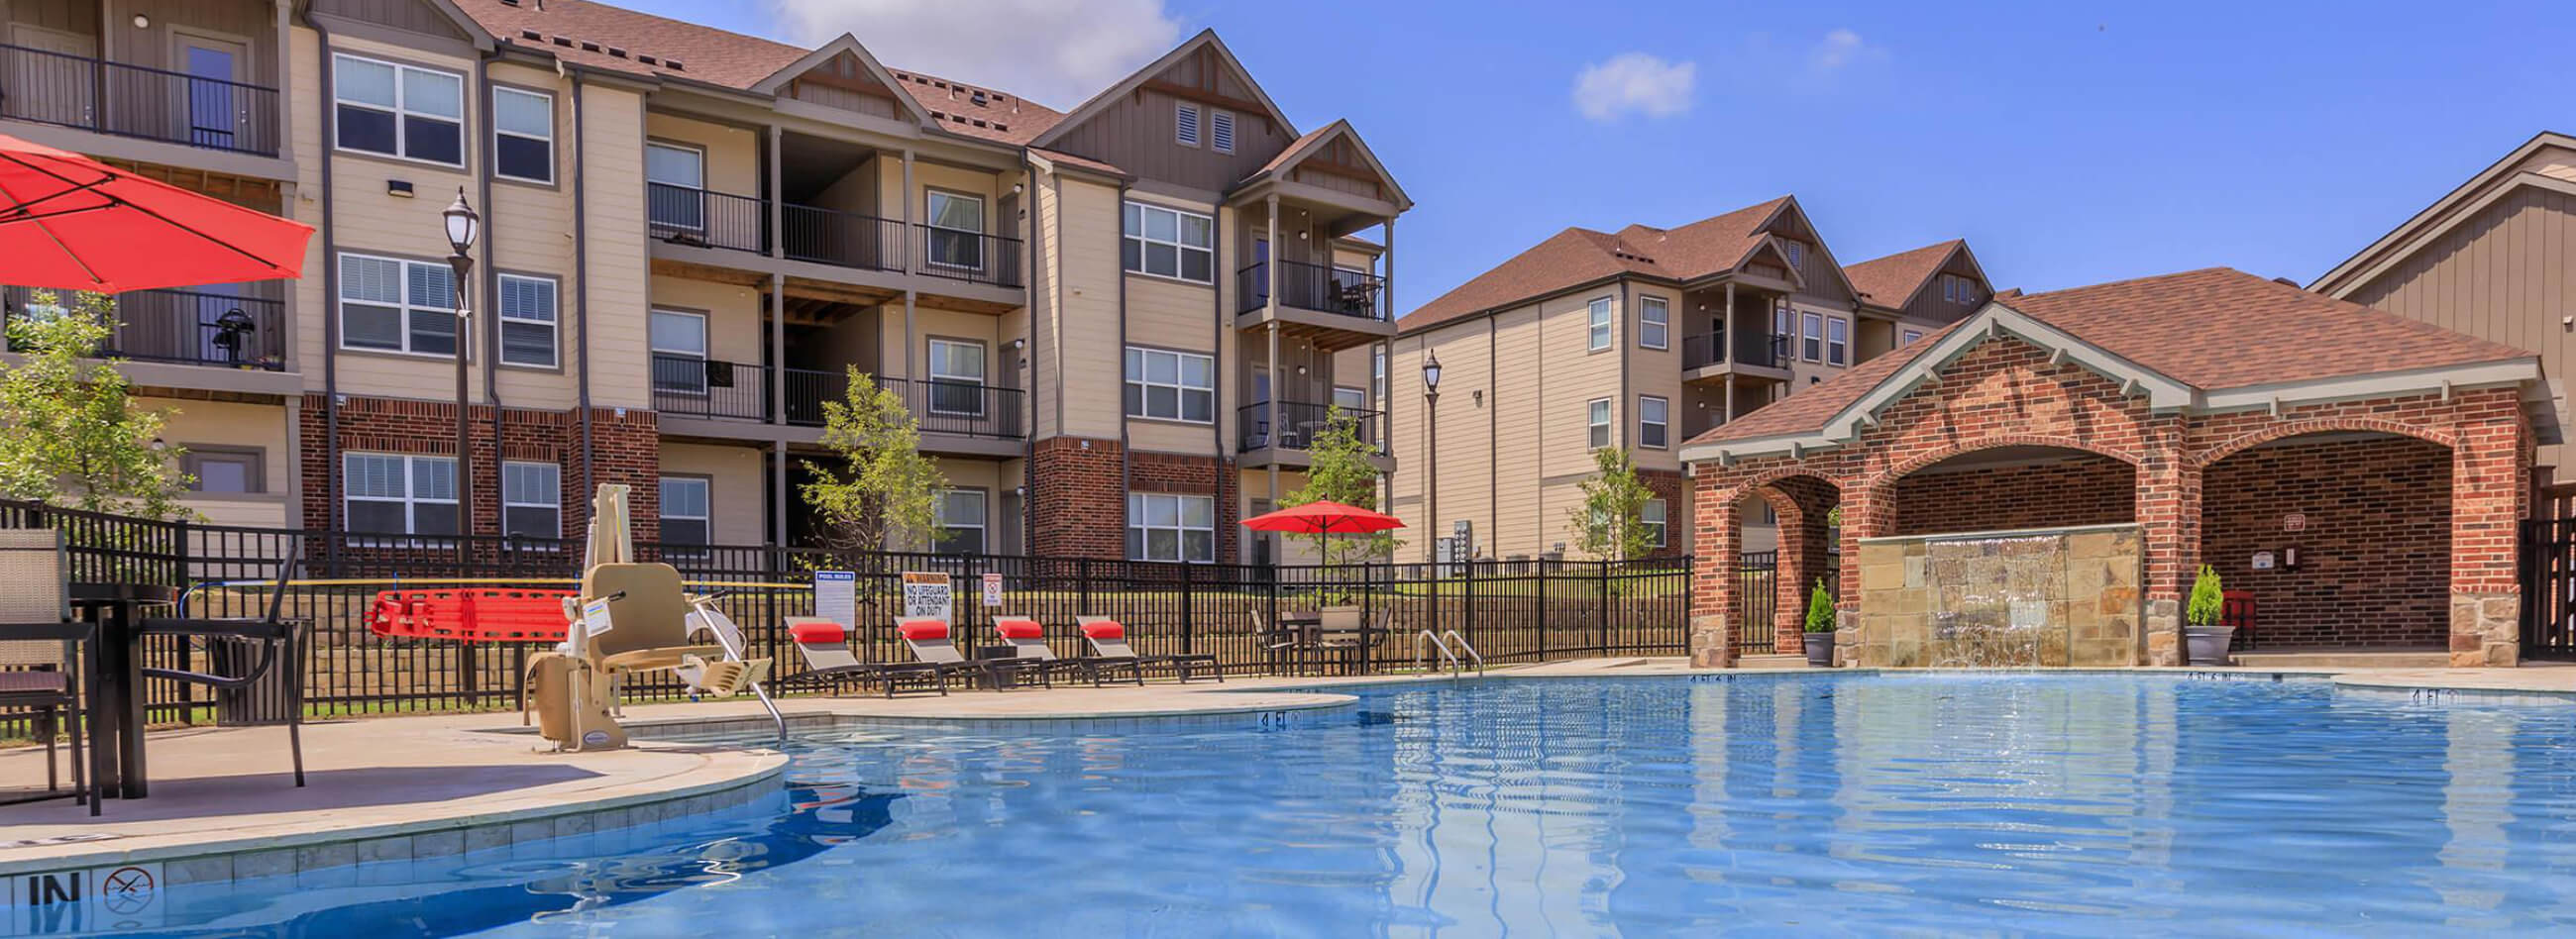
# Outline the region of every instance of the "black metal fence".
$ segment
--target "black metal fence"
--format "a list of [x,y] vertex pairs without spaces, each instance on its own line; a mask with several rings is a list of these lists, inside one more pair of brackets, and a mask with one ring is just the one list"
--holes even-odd
[[[284,281],[264,281],[250,284],[126,292],[115,296],[115,328],[100,355],[137,361],[282,370],[285,362]],[[0,321],[49,315],[54,311],[35,305],[37,290],[13,285],[0,292]],[[69,301],[68,295],[56,295],[57,303]]]
[[791,259],[878,270],[899,271],[905,269],[905,241],[902,221],[791,203],[782,203],[784,254]]
[[[1283,401],[1278,403],[1279,433],[1271,434],[1269,402],[1258,402],[1238,407],[1239,453],[1274,447],[1292,450],[1311,450],[1316,439],[1329,425],[1333,405]],[[1379,431],[1384,412],[1373,409],[1342,408],[1340,412],[1354,422],[1359,441],[1383,452]]]
[[915,273],[1014,289],[1024,285],[1022,274],[1022,243],[1016,239],[951,228],[916,223],[917,239]]
[[1387,313],[1381,301],[1384,279],[1368,272],[1287,260],[1274,265],[1265,261],[1254,263],[1238,270],[1238,313],[1264,308],[1274,287],[1283,306],[1373,320],[1387,319]]
[[0,116],[121,136],[266,156],[279,154],[279,93],[274,87],[145,67],[30,47],[0,44]]
[[[1380,671],[1414,662],[1422,632],[1458,632],[1492,664],[1602,655],[1680,655],[1685,649],[1690,573],[1687,558],[1624,562],[1540,561],[1312,566],[1188,564],[1097,559],[647,543],[636,545],[640,559],[669,562],[700,590],[728,592],[715,603],[740,625],[753,655],[773,658],[782,677],[806,670],[785,632],[787,618],[815,614],[810,575],[818,569],[855,572],[858,609],[852,646],[864,661],[906,661],[911,655],[896,633],[901,576],[906,571],[947,573],[953,580],[958,644],[969,649],[994,642],[996,616],[1034,616],[1059,656],[1088,655],[1076,618],[1103,615],[1124,623],[1130,643],[1141,654],[1213,653],[1228,673],[1252,674],[1297,666],[1300,651],[1277,625],[1326,606],[1356,606],[1371,627],[1364,647],[1337,651],[1330,668]],[[148,521],[0,501],[0,527],[53,527],[67,532],[71,580],[159,583],[183,588],[186,613],[211,616],[260,616],[274,581],[291,557],[301,559],[286,614],[313,623],[306,670],[307,706],[316,716],[508,708],[520,703],[531,645],[382,637],[367,629],[367,613],[381,591],[461,579],[537,587],[570,587],[580,571],[583,545],[573,540],[298,531]],[[152,680],[145,690],[151,720],[186,723],[210,717],[210,691]],[[146,667],[202,666],[206,651],[177,638],[151,637],[141,654]],[[685,694],[675,680],[664,677],[629,686],[631,700],[669,700]],[[986,574],[1000,578],[1001,606],[984,607],[980,587]],[[27,730],[0,713],[0,737]]]
[[764,199],[665,183],[647,183],[648,226],[651,237],[676,244],[762,253],[769,251],[767,205]]

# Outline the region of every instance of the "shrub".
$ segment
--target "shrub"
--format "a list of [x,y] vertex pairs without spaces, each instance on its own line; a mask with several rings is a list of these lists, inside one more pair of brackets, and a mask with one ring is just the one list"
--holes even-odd
[[1823,580],[1819,578],[1812,589],[1809,603],[1805,616],[1804,631],[1808,633],[1828,633],[1835,629],[1836,612],[1833,597],[1827,589]]
[[2190,626],[2205,627],[2217,625],[2222,617],[2223,605],[2223,593],[2219,575],[2209,565],[2202,565],[2199,569],[2189,597],[2186,612],[2186,621]]

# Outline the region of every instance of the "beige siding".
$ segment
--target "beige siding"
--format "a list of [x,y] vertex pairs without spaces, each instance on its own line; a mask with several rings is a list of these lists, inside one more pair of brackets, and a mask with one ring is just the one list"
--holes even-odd
[[254,449],[260,452],[262,492],[248,495],[190,495],[181,502],[213,524],[280,528],[288,523],[288,500],[295,495],[293,474],[296,455],[291,447],[287,409],[280,405],[151,398],[137,398],[137,407],[162,412],[166,421],[161,437],[180,449]]
[[766,359],[765,339],[762,332],[761,296],[750,288],[671,276],[657,275],[650,277],[651,307],[706,314],[710,359],[757,365]]
[[[1684,316],[1684,300],[1679,291],[1656,287],[1631,287],[1631,302],[1637,307],[1626,312],[1621,348],[1626,350],[1627,381],[1626,422],[1621,431],[1632,446],[1636,466],[1644,470],[1678,471],[1682,468],[1677,455],[1687,406],[1682,391],[1680,345]],[[1648,448],[1641,444],[1639,402],[1643,396],[1658,396],[1666,402],[1667,427],[1664,448]],[[1648,297],[1662,298],[1667,304],[1668,323],[1664,349],[1653,349],[1642,346],[1640,315]]]
[[582,284],[588,298],[592,335],[587,338],[593,363],[592,390],[594,406],[646,408],[651,404],[647,321],[649,271],[642,176],[645,115],[641,97],[633,92],[592,84],[584,88],[586,135],[580,154],[586,190],[588,237],[588,270]]
[[[718,192],[755,197],[761,194],[760,181],[764,173],[758,131],[657,112],[645,116],[645,131],[653,142],[682,144],[702,148],[705,152],[706,188]],[[640,151],[632,175],[640,179],[642,170]],[[595,187],[600,183],[594,179],[591,184]]]
[[1212,287],[1135,274],[1125,275],[1127,295],[1127,333],[1132,343],[1211,354],[1218,351],[1215,294]]
[[667,476],[701,476],[710,478],[711,539],[716,544],[742,545],[764,543],[768,513],[764,493],[768,483],[760,451],[750,448],[675,443],[665,440],[660,447],[660,471]]
[[1028,378],[1033,408],[1030,428],[1034,440],[1062,434],[1060,380],[1064,372],[1059,364],[1064,337],[1061,266],[1063,258],[1060,191],[1068,183],[1061,175],[1040,179],[1032,189],[1032,220],[1035,236],[1030,283]]
[[1059,311],[1064,373],[1062,382],[1065,422],[1061,433],[1107,439],[1117,438],[1122,418],[1123,354],[1118,323],[1121,209],[1116,188],[1072,179],[1062,180],[1062,245],[1063,309]]
[[[1496,517],[1484,539],[1484,552],[1500,558],[1537,552],[1543,506],[1540,483],[1551,448],[1564,448],[1570,438],[1579,450],[1585,441],[1547,433],[1543,420],[1550,392],[1565,370],[1548,353],[1539,309],[1534,306],[1497,314],[1491,322],[1489,339],[1501,374],[1512,378],[1487,393],[1491,410],[1485,416],[1484,436],[1489,448],[1495,450],[1496,473],[1481,483],[1494,488],[1488,499]],[[1465,491],[1471,493],[1481,486],[1471,478]]]
[[[545,91],[555,95],[556,186],[535,185],[494,178],[490,204],[483,206],[489,249],[486,263],[503,273],[549,277],[556,281],[557,368],[535,369],[505,366],[498,372],[501,400],[509,406],[562,410],[578,403],[570,325],[574,272],[573,202],[567,185],[569,166],[569,84],[548,71],[508,64],[494,65],[493,81],[520,88]],[[477,276],[478,308],[495,307],[486,294],[493,278]],[[491,326],[478,320],[477,333]]]

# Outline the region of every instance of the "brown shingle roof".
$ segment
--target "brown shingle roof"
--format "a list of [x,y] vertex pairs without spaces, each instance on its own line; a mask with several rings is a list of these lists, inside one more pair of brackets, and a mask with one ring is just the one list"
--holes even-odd
[[[2222,389],[2524,359],[2526,352],[2228,268],[2210,268],[1998,300],[2007,306],[2141,366],[2202,390]],[[1952,324],[1916,343],[1897,349],[1696,437],[1693,444],[1816,431],[1963,324]]]
[[1938,272],[1962,240],[1954,239],[1845,266],[1845,276],[1868,302],[1883,307],[1900,307]]
[[1764,239],[1760,229],[1791,197],[1784,196],[1670,230],[1634,224],[1615,234],[1577,228],[1566,229],[1411,312],[1399,321],[1399,330],[1410,331],[1512,305],[1622,272],[1685,280],[1729,270]]
[[[906,70],[888,68],[905,90],[941,121],[941,126],[954,132],[1023,146],[1065,117],[1062,113],[1007,92]],[[984,96],[980,104],[976,99],[978,91]]]

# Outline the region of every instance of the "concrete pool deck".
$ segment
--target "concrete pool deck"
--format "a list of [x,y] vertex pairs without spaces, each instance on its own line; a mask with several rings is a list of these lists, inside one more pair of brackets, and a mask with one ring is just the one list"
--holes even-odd
[[[633,750],[584,754],[544,754],[513,712],[335,719],[305,726],[308,787],[292,786],[283,728],[193,728],[156,732],[148,739],[153,795],[137,802],[110,800],[98,819],[68,799],[0,807],[0,876],[130,864],[162,864],[164,885],[301,873],[364,861],[438,856],[572,834],[670,822],[779,794],[787,756],[766,747],[709,745],[664,737],[759,730],[768,723],[755,701],[632,706],[625,719],[642,740]],[[789,698],[780,703],[796,725],[959,723],[1022,731],[1060,721],[1116,722],[1256,715],[1337,707],[1353,700],[1333,688],[1444,680],[1408,675],[1353,678],[1269,677],[1111,688],[1065,687],[898,698]],[[2119,670],[2152,673],[2278,675],[2326,679],[2358,691],[2469,701],[2576,702],[2576,666],[2546,665],[2511,669],[2180,668]],[[1787,678],[1801,670],[1715,672],[1691,669],[1683,658],[1582,659],[1497,669],[1491,675],[1514,678],[1710,674]],[[43,780],[42,748],[0,749],[0,779],[15,788]]]

